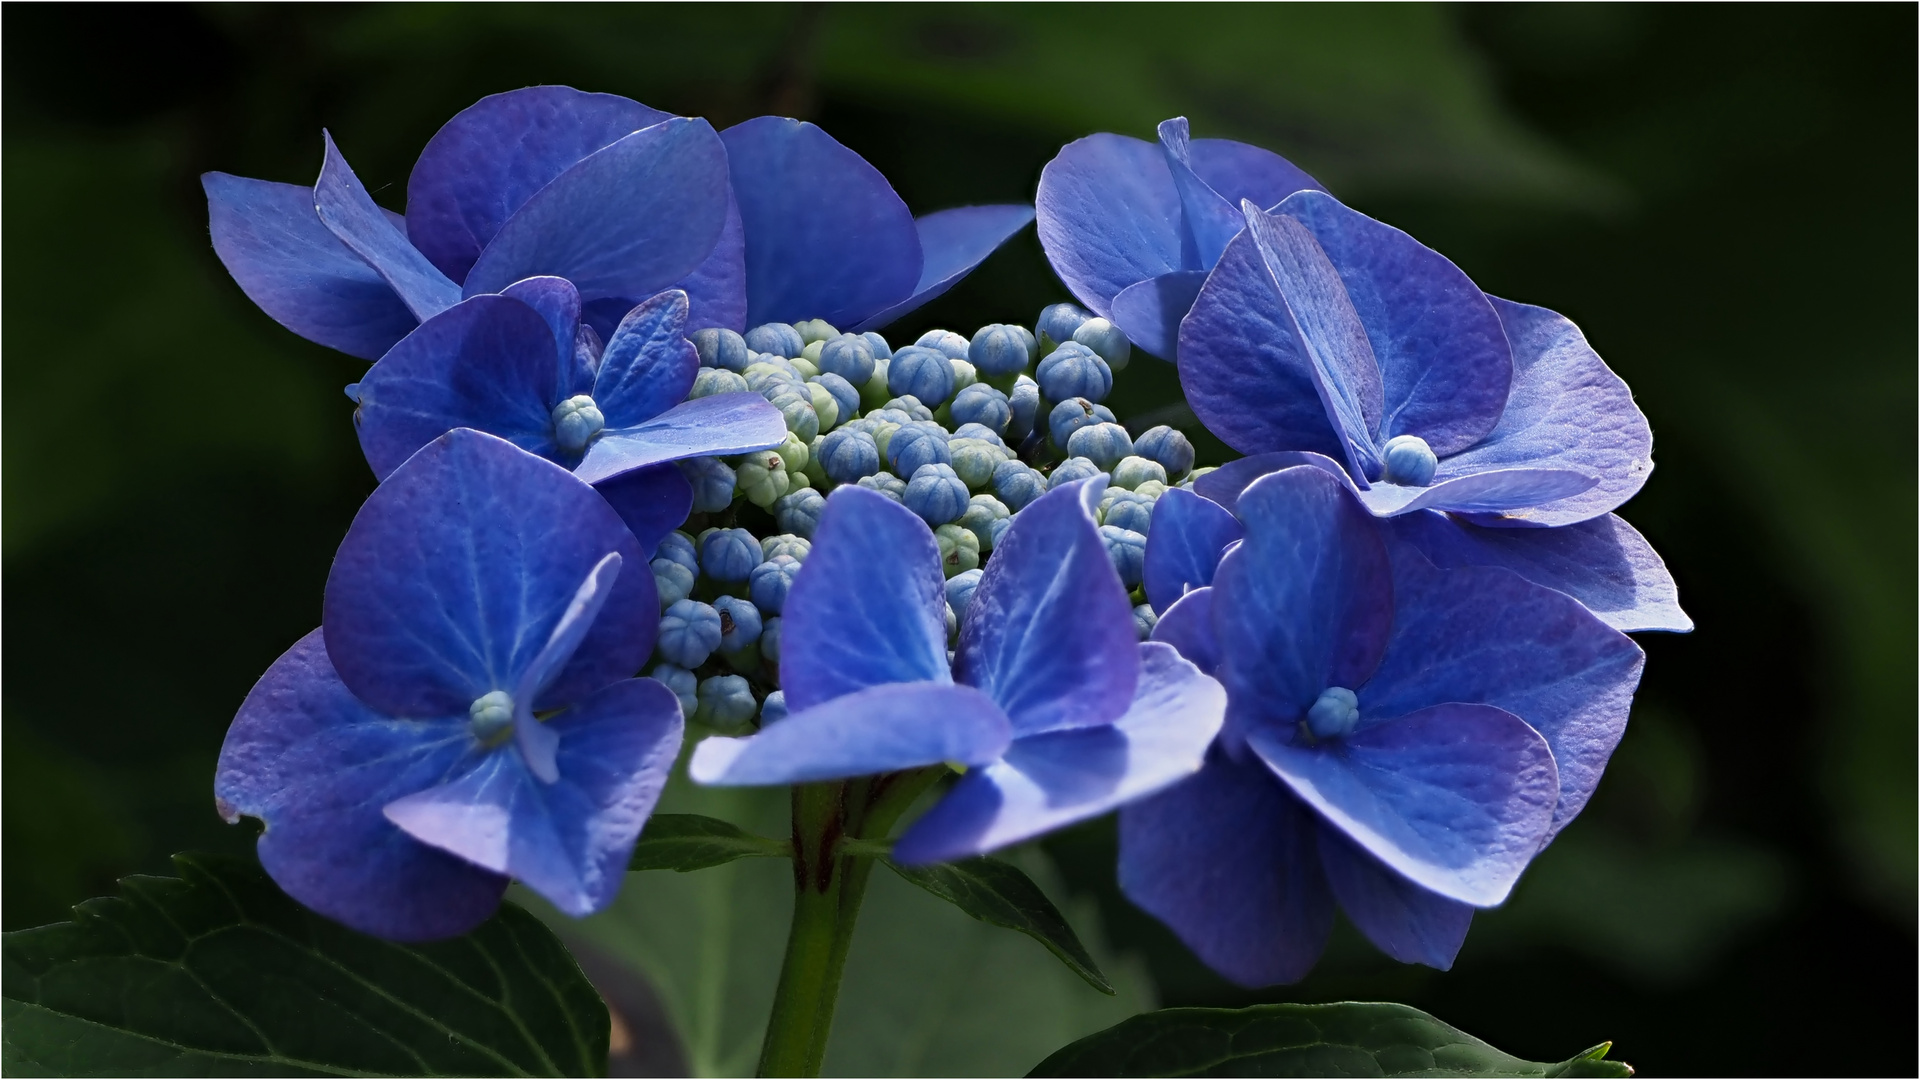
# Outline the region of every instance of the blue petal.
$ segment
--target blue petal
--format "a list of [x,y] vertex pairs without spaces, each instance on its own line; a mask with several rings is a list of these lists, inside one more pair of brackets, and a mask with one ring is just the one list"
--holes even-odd
[[201,177],[208,200],[211,235],[216,253],[250,300],[281,325],[310,340],[371,361],[408,333],[419,321],[379,275],[322,225],[315,211],[312,188],[208,172]]
[[756,393],[739,392],[713,395],[684,402],[661,414],[633,426],[607,430],[592,444],[575,472],[582,479],[595,484],[634,469],[692,457],[728,456],[777,447],[788,435],[780,410]]
[[548,325],[554,336],[555,353],[558,360],[557,377],[548,400],[555,405],[575,395],[589,393],[593,386],[594,370],[590,356],[579,347],[581,315],[580,298],[572,283],[563,278],[550,276],[537,276],[518,281],[501,291],[501,295],[517,300],[533,308]]
[[1122,714],[1134,697],[1140,662],[1129,600],[1091,515],[1106,484],[1104,476],[1062,484],[1025,507],[999,541],[968,606],[954,660],[955,678],[986,691],[1008,712],[1019,736],[1110,723]]
[[781,682],[790,709],[797,713],[846,694],[883,684],[950,680],[946,648],[944,577],[937,545],[924,523],[912,512],[879,493],[853,485],[842,485],[827,498],[806,562],[793,583],[785,604]]
[[595,489],[614,509],[635,537],[639,550],[652,553],[663,538],[686,520],[692,508],[693,492],[691,484],[677,468],[669,465],[630,471],[595,484]]
[[1620,631],[1691,631],[1693,622],[1679,606],[1675,581],[1662,560],[1642,536],[1614,513],[1553,529],[1479,528],[1438,513],[1417,513],[1393,518],[1390,533],[1396,542],[1409,543],[1439,567],[1486,566],[1504,567],[1535,583],[1571,595],[1603,621]]
[[866,776],[948,762],[977,765],[992,761],[1007,748],[1012,728],[1003,711],[977,689],[950,683],[921,682],[874,685],[795,713],[747,738],[709,738],[696,747],[688,772],[697,783],[726,786],[781,785]]
[[1297,467],[1261,478],[1240,496],[1238,509],[1247,537],[1222,562],[1214,578],[1213,609],[1223,657],[1219,675],[1230,693],[1236,733],[1244,726],[1290,730],[1326,687],[1358,687],[1372,672],[1388,643],[1394,612],[1392,574],[1380,529],[1338,480],[1317,468]]
[[944,294],[1035,217],[1033,207],[1022,204],[997,204],[954,208],[919,217],[915,223],[923,254],[923,267],[912,295],[854,326],[854,333],[880,328]]
[[1182,269],[1204,271],[1217,263],[1228,242],[1245,227],[1237,200],[1229,201],[1197,175],[1190,165],[1188,122],[1184,116],[1161,122],[1157,131],[1164,161],[1180,197],[1183,221],[1182,250]]
[[267,825],[257,844],[261,864],[282,888],[309,908],[360,931],[395,940],[427,940],[464,934],[493,914],[507,879],[414,841],[382,817],[381,807],[393,799],[439,782],[469,750],[465,715],[444,722],[395,719],[376,713],[356,699],[336,675],[328,659],[321,630],[306,635],[272,665],[248,695],[225,739],[214,782],[218,808],[230,822],[245,814]]
[[1181,269],[1202,269],[1182,264],[1181,201],[1157,144],[1104,132],[1068,143],[1043,169],[1036,198],[1037,230],[1049,262],[1067,288],[1094,313],[1109,318],[1114,297],[1129,286]]
[[1598,481],[1590,474],[1563,469],[1517,467],[1475,472],[1457,473],[1423,488],[1379,482],[1356,494],[1372,513],[1385,517],[1426,509],[1477,514],[1497,514],[1573,497],[1594,487]]
[[1310,451],[1344,462],[1348,455],[1330,422],[1309,360],[1299,345],[1295,328],[1251,236],[1244,232],[1232,242],[1206,280],[1178,331],[1178,372],[1188,402],[1209,431],[1244,455],[1279,450]]
[[681,742],[683,724],[679,702],[664,685],[649,679],[627,679],[606,687],[547,723],[558,736],[558,781],[547,784],[536,780],[518,755],[502,749],[479,758],[451,782],[392,801],[383,808],[387,818],[420,841],[451,852],[480,867],[517,878],[570,916],[583,917],[607,907],[623,884],[632,849],[663,788]]
[[1139,645],[1141,667],[1137,693],[1127,712],[1109,726],[1061,730],[1016,739],[999,760],[968,773],[940,802],[913,824],[896,844],[894,858],[912,864],[948,861],[992,851],[1101,814],[1169,786],[1199,771],[1225,714],[1226,694],[1221,686],[1166,645],[1150,642]]
[[1381,864],[1334,828],[1322,823],[1318,831],[1318,845],[1322,866],[1335,897],[1352,922],[1381,950],[1402,963],[1419,963],[1445,971],[1451,967],[1472,921],[1473,907],[1425,890]]
[[417,318],[425,321],[460,300],[460,289],[409,243],[406,237],[374,202],[339,152],[330,135],[323,133],[325,148],[323,166],[313,192],[318,218],[334,235],[377,271]]
[[914,294],[924,264],[921,242],[911,213],[878,170],[813,124],[774,116],[761,116],[724,131],[734,192],[745,227],[748,325],[819,318],[840,327],[862,323]]
[[384,479],[419,449],[449,431],[467,426],[503,438],[530,452],[546,457],[558,456],[552,438],[551,394],[561,375],[552,332],[540,315],[521,301],[491,294],[467,300],[420,325],[361,377],[356,424],[361,447],[376,476]]
[[1573,323],[1552,311],[1490,297],[1512,345],[1515,371],[1512,391],[1497,427],[1476,446],[1441,462],[1436,481],[1502,467],[1560,468],[1598,477],[1600,482],[1585,493],[1501,516],[1513,524],[1556,526],[1586,520],[1616,508],[1637,493],[1651,471],[1651,431],[1625,383],[1606,367]]
[[521,754],[534,777],[551,784],[559,777],[555,756],[558,739],[554,728],[543,724],[534,716],[534,707],[563,666],[569,661],[604,608],[622,569],[622,558],[617,552],[610,552],[589,572],[537,654],[526,667],[513,690],[515,738]]
[[506,222],[533,195],[581,159],[631,133],[666,120],[669,115],[616,95],[587,93],[563,86],[536,86],[487,96],[453,117],[427,143],[408,178],[408,232],[413,244],[454,281],[464,281],[477,258]]
[[1513,375],[1513,358],[1504,330],[1488,299],[1456,265],[1407,234],[1346,207],[1322,191],[1308,191],[1289,197],[1277,210],[1305,224],[1335,268],[1369,338],[1383,383],[1384,409],[1379,429],[1380,441],[1402,434],[1419,435],[1442,457],[1467,449],[1493,429],[1505,406]]
[[1225,549],[1244,535],[1244,530],[1233,514],[1214,502],[1190,491],[1175,488],[1167,491],[1155,503],[1144,558],[1144,589],[1156,612],[1164,614],[1168,607],[1189,591],[1210,585]]
[[1318,453],[1277,451],[1233,460],[1196,479],[1193,484],[1193,491],[1231,511],[1235,511],[1241,493],[1257,479],[1275,472],[1303,465],[1319,468],[1340,480],[1358,494],[1344,468],[1332,459]]
[[726,223],[711,253],[702,264],[672,286],[688,294],[690,301],[688,325],[696,329],[719,327],[742,332],[749,326],[746,321],[748,306],[746,275],[744,226],[735,197],[729,188]]
[[1230,204],[1237,207],[1242,200],[1249,200],[1261,207],[1271,209],[1295,192],[1305,190],[1324,190],[1319,182],[1280,156],[1257,146],[1226,139],[1195,139],[1188,143],[1188,161],[1194,172]]
[[689,301],[686,293],[672,290],[655,295],[632,309],[607,340],[592,395],[609,428],[626,428],[641,424],[685,401],[700,367],[697,351],[686,337]]
[[1531,583],[1506,570],[1486,566],[1440,570],[1403,548],[1394,557],[1394,592],[1398,607],[1393,640],[1368,686],[1358,690],[1362,722],[1448,701],[1487,703],[1515,714],[1544,735],[1558,764],[1561,791],[1553,819],[1555,833],[1585,805],[1624,729],[1645,656],[1631,640],[1599,621],[1571,597]]
[[1169,645],[1207,674],[1215,674],[1220,663],[1221,649],[1215,629],[1213,610],[1213,592],[1210,587],[1198,589],[1188,593],[1162,613],[1154,626],[1151,637],[1153,641]]
[[584,300],[651,295],[687,275],[708,258],[721,234],[727,218],[726,152],[705,120],[673,118],[625,136],[580,160],[534,194],[505,222],[474,265],[464,284],[464,296],[496,291],[524,277],[549,274],[569,278]]
[[1181,270],[1172,272],[1126,287],[1111,300],[1110,320],[1125,333],[1133,345],[1164,359],[1173,359],[1176,355],[1181,321],[1191,309],[1207,276],[1206,272]]
[[[609,552],[618,552],[629,568],[648,565],[631,534],[601,497],[561,468],[477,431],[462,428],[438,438],[391,475],[362,506],[339,549],[329,576],[324,606],[328,651],[341,677],[360,699],[389,715],[462,716],[475,699],[493,690],[513,691],[573,599],[578,585]],[[659,616],[648,573],[621,574],[606,609],[536,707],[566,704],[638,670],[651,650]]]
[[1216,752],[1200,774],[1163,793],[1124,808],[1120,814],[1119,885],[1129,899],[1164,922],[1209,966],[1240,985],[1251,987],[1294,982],[1305,976],[1323,951],[1333,924],[1333,903],[1315,853],[1315,818],[1258,763],[1239,764]]
[[1248,743],[1304,803],[1392,870],[1445,897],[1477,906],[1499,905],[1546,838],[1559,788],[1554,757],[1539,734],[1514,715],[1492,706],[1452,702],[1365,726],[1330,747],[1292,745],[1283,733],[1258,728],[1248,733]]

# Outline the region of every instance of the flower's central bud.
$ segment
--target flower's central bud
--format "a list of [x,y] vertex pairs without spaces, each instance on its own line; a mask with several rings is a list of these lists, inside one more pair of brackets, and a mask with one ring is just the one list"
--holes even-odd
[[574,395],[556,406],[552,415],[556,442],[562,450],[569,452],[581,452],[604,428],[604,417],[590,395]]
[[1437,457],[1425,440],[1417,436],[1401,435],[1390,439],[1382,449],[1383,481],[1394,484],[1423,487],[1431,483],[1437,467]]
[[1305,725],[1316,739],[1328,739],[1344,737],[1353,731],[1358,719],[1357,697],[1353,691],[1340,687],[1331,687],[1323,691],[1308,711]]
[[514,701],[506,691],[494,690],[474,700],[470,707],[470,730],[476,739],[486,746],[496,746],[505,741],[512,729],[514,713]]

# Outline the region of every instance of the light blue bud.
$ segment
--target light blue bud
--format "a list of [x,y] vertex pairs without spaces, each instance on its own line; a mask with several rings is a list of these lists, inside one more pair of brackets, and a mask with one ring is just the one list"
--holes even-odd
[[670,605],[661,616],[657,648],[662,657],[678,666],[691,670],[701,665],[719,647],[722,636],[722,626],[719,614],[711,605],[686,598]]
[[878,412],[886,414],[892,419],[892,414],[899,414],[907,419],[893,419],[897,423],[905,423],[911,421],[931,421],[933,417],[932,409],[923,403],[916,397],[909,394],[894,397],[886,402]]
[[782,613],[791,586],[803,563],[790,556],[782,555],[773,558],[756,567],[751,576],[749,592],[753,602],[765,615],[777,615]]
[[891,470],[897,475],[913,477],[922,466],[931,464],[950,465],[952,460],[946,432],[930,421],[904,426],[892,435],[887,450]]
[[953,438],[949,440],[950,462],[956,474],[970,489],[977,490],[986,487],[991,480],[995,468],[1008,457],[1004,451],[988,443],[977,440]]
[[953,439],[971,439],[985,442],[1011,453],[1011,449],[1003,438],[993,430],[979,423],[961,423],[953,432]]
[[1130,455],[1121,459],[1112,469],[1112,481],[1115,487],[1132,490],[1150,482],[1156,482],[1165,487],[1167,480],[1166,470],[1159,463],[1137,455]]
[[703,513],[711,513],[726,510],[733,500],[737,480],[734,470],[718,457],[682,459],[677,465],[693,487],[694,493],[693,511]]
[[951,667],[954,657],[954,653],[951,646],[957,642],[959,627],[959,617],[950,604],[946,604],[944,608],[944,619],[947,639],[949,644],[948,660]]
[[879,332],[869,331],[859,335],[866,339],[876,360],[890,359],[893,354],[892,350],[886,339]]
[[743,375],[744,380],[751,391],[769,397],[779,389],[790,387],[802,380],[794,370],[785,365],[758,360],[747,368]]
[[1012,327],[1002,324],[990,324],[977,331],[970,344],[967,359],[986,377],[1000,377],[1023,371],[1032,361],[1031,346],[1023,328]]
[[700,538],[701,568],[708,577],[720,582],[738,582],[747,580],[752,572],[762,561],[762,552],[757,539],[745,529],[714,529]]
[[825,496],[811,487],[795,490],[777,500],[773,508],[777,527],[800,538],[811,538],[825,507]]
[[1130,358],[1131,344],[1126,335],[1109,321],[1103,318],[1095,317],[1082,324],[1074,333],[1072,340],[1087,347],[1106,360],[1113,372],[1126,368]]
[[470,705],[469,716],[470,730],[473,736],[484,745],[496,745],[504,741],[510,734],[514,719],[514,701],[506,691],[493,690],[475,699]]
[[1005,394],[986,383],[975,383],[957,392],[950,408],[952,418],[957,425],[978,424],[993,431],[997,435],[1005,430],[1012,416],[1011,407]]
[[753,697],[750,686],[743,677],[736,675],[720,675],[701,680],[697,692],[698,702],[696,718],[713,728],[729,731],[740,730],[751,721],[758,710],[758,703]]
[[1055,467],[1048,481],[1049,489],[1077,480],[1087,479],[1101,474],[1101,470],[1093,462],[1085,458],[1076,457],[1068,459]]
[[979,583],[984,571],[980,569],[973,569],[957,574],[945,582],[945,594],[947,603],[958,619],[964,620],[968,604]]
[[928,348],[939,352],[951,359],[964,360],[968,359],[970,346],[967,338],[952,331],[935,329],[925,332],[915,343],[915,347]]
[[697,546],[693,538],[683,531],[675,530],[667,534],[656,546],[653,557],[670,559],[697,573],[699,568]]
[[1323,691],[1309,709],[1305,724],[1314,737],[1320,739],[1340,738],[1352,733],[1358,721],[1357,695],[1352,691],[1341,687],[1330,687]]
[[1099,527],[1099,534],[1107,549],[1108,554],[1123,583],[1130,589],[1140,584],[1143,572],[1146,537],[1140,533],[1110,525],[1104,525]]
[[982,550],[990,549],[992,545],[991,527],[994,522],[1010,516],[1010,509],[990,494],[972,495],[967,508],[958,521],[958,525],[974,534]]
[[749,363],[751,351],[743,336],[727,328],[708,328],[695,331],[690,338],[696,349],[700,364],[703,368],[728,370],[737,373],[743,372]]
[[1112,471],[1119,462],[1132,453],[1132,439],[1120,424],[1104,422],[1080,427],[1070,435],[1066,448],[1070,456],[1088,458],[1103,471]]
[[997,520],[989,527],[989,537],[991,542],[988,547],[997,547],[1006,533],[1013,525],[1015,515],[1007,518]]
[[719,613],[721,633],[720,648],[727,652],[737,652],[755,643],[762,633],[763,621],[760,611],[747,599],[729,595],[723,595],[714,600],[713,608]]
[[658,663],[649,673],[650,677],[661,683],[674,693],[680,704],[684,719],[692,719],[698,704],[698,680],[693,672],[669,663]]
[[1153,507],[1153,501],[1137,495],[1130,491],[1121,489],[1113,489],[1114,498],[1106,504],[1101,519],[1102,523],[1145,535],[1149,533]]
[[1069,398],[1053,406],[1048,415],[1049,434],[1057,446],[1064,450],[1069,444],[1073,434],[1083,428],[1110,421],[1112,414],[1102,417],[1103,406],[1098,406],[1084,398]]
[[1159,463],[1165,470],[1169,481],[1176,481],[1185,475],[1192,467],[1195,455],[1194,446],[1183,433],[1169,426],[1161,425],[1150,429],[1135,440],[1134,452],[1140,456]]
[[1071,341],[1075,332],[1087,321],[1093,317],[1092,313],[1072,303],[1058,303],[1042,309],[1033,329],[1036,336],[1043,335],[1057,345]]
[[1437,469],[1437,457],[1425,440],[1414,435],[1400,435],[1388,440],[1382,449],[1382,481],[1394,484],[1423,487],[1430,484]]
[[759,724],[763,728],[785,719],[790,714],[782,691],[777,690],[768,694],[761,704],[759,716]]
[[746,392],[751,389],[744,377],[733,371],[719,368],[701,368],[688,395],[690,400],[723,393]]
[[796,534],[784,533],[765,538],[760,541],[764,560],[768,560],[780,555],[785,555],[803,562],[810,553],[811,549],[810,539]]
[[823,387],[833,399],[838,408],[838,417],[844,422],[858,415],[860,403],[859,393],[849,381],[837,374],[828,372],[811,378],[807,382]]
[[858,480],[858,485],[880,493],[901,502],[907,488],[906,483],[890,472],[882,471]]
[[828,476],[838,483],[853,483],[880,470],[880,456],[876,441],[868,431],[842,427],[823,437],[819,458]]
[[1040,408],[1041,401],[1038,384],[1027,376],[1022,375],[1017,378],[1009,397],[1011,414],[1006,436],[1011,442],[1018,443],[1023,441],[1033,432]]
[[1103,401],[1112,388],[1112,372],[1106,361],[1085,346],[1075,342],[1068,342],[1056,349],[1039,363],[1035,376],[1042,394],[1047,400],[1060,401],[1074,397],[1082,397],[1094,402]]
[[783,621],[780,617],[764,618],[759,645],[762,658],[771,663],[778,664],[781,658],[781,640]]
[[978,373],[974,367],[969,361],[962,359],[951,359],[950,363],[954,376],[954,394],[978,382]]
[[902,498],[904,505],[932,527],[956,521],[967,510],[970,492],[949,464],[929,462],[915,470]]
[[1002,503],[1015,511],[1023,508],[1048,490],[1047,479],[1020,460],[1010,459],[996,465],[990,487]]
[[604,416],[589,395],[576,395],[561,402],[552,412],[555,442],[561,450],[570,453],[581,452],[604,428]]
[[806,344],[800,333],[794,326],[784,323],[766,323],[748,330],[744,336],[745,343],[753,351],[772,354],[783,358],[798,357]]
[[1150,604],[1142,604],[1133,608],[1133,619],[1136,632],[1140,641],[1148,641],[1158,620],[1158,616],[1153,610]]
[[660,605],[663,609],[691,596],[697,577],[697,571],[669,558],[659,557],[651,561],[650,568],[653,574]]
[[909,346],[898,351],[888,363],[888,390],[896,396],[911,395],[929,407],[935,407],[947,400],[954,391],[954,372],[949,358],[938,350],[919,346]]
[[868,338],[851,334],[842,334],[824,343],[818,363],[821,372],[839,375],[855,388],[872,379],[875,367],[875,353]]
[[824,320],[814,319],[792,324],[801,337],[803,346],[826,341],[839,335],[839,331]]

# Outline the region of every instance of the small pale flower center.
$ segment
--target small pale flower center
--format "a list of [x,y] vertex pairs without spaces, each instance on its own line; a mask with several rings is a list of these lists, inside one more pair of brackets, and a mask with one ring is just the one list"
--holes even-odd
[[1353,731],[1358,719],[1357,697],[1353,691],[1340,687],[1330,687],[1323,691],[1308,711],[1305,726],[1316,739],[1342,738]]
[[1382,449],[1383,481],[1393,484],[1424,487],[1431,483],[1437,467],[1437,457],[1425,440],[1417,436],[1401,435],[1390,439]]
[[604,428],[604,417],[590,395],[574,395],[556,406],[552,415],[556,442],[562,450],[569,452],[581,452]]
[[511,696],[505,691],[495,690],[475,699],[470,707],[470,729],[475,738],[483,744],[490,746],[500,745],[511,732],[514,714],[514,703]]

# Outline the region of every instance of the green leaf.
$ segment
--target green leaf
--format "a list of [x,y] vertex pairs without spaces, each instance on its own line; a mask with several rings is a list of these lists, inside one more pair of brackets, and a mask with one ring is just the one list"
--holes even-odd
[[1034,1077],[1097,1076],[1130,1077],[1205,1076],[1347,1076],[1628,1077],[1632,1067],[1604,1058],[1611,1045],[1605,1042],[1559,1063],[1532,1062],[1509,1055],[1419,1010],[1401,1004],[1348,1002],[1331,1004],[1272,1004],[1240,1009],[1176,1008],[1140,1015],[1060,1049],[1028,1074]]
[[532,915],[510,904],[470,935],[431,944],[401,945],[362,935],[306,911],[248,860],[185,853],[174,858],[180,877],[133,876],[120,880],[120,895],[78,904],[74,921],[4,935],[0,1070],[9,1075],[420,1075],[569,1076],[606,1074],[609,1029],[607,1009],[558,939]]
[[1085,981],[1106,995],[1116,991],[1060,912],[1027,875],[1009,863],[984,856],[955,863],[915,867],[904,867],[888,859],[883,862],[904,879],[953,904],[977,920],[1020,932],[1037,940]]
[[750,857],[792,857],[791,844],[750,833],[729,822],[697,814],[655,814],[648,821],[630,860],[629,869],[635,871],[664,869],[685,872],[703,869]]

